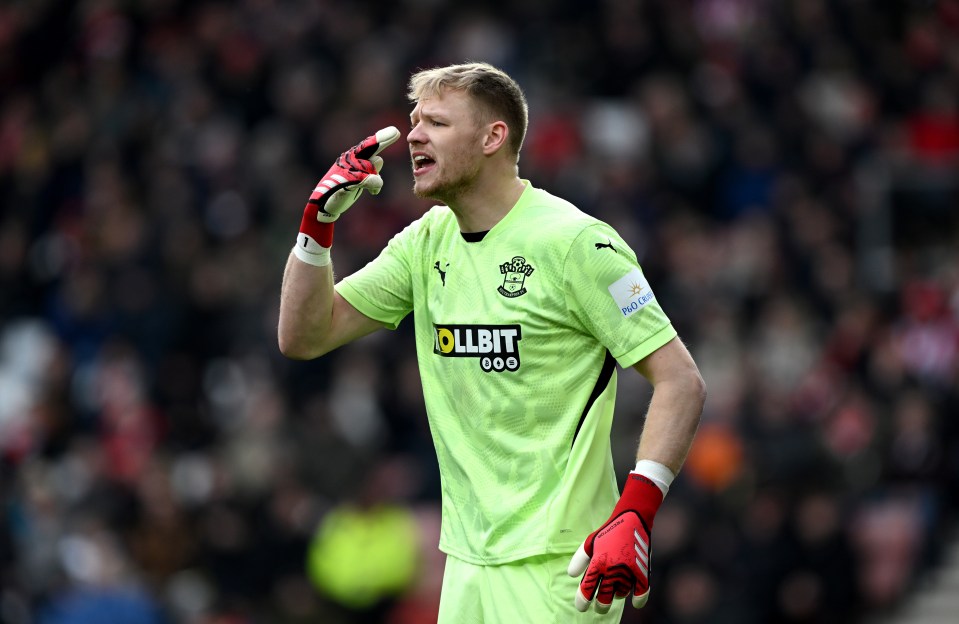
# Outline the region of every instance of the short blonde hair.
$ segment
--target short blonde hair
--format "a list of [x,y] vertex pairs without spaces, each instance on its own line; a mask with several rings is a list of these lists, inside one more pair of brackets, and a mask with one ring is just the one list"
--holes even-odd
[[508,148],[518,157],[528,128],[528,103],[519,85],[505,72],[487,63],[474,62],[422,70],[415,72],[409,80],[408,99],[414,103],[425,97],[435,96],[446,90],[462,91],[479,103],[486,122],[502,119],[509,128]]

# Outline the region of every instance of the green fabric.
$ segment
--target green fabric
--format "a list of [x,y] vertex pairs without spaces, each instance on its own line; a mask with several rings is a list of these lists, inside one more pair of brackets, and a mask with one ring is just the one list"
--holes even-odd
[[570,560],[570,554],[546,555],[506,564],[493,566],[478,566],[448,556],[445,570],[438,624],[588,624],[611,624],[620,622],[625,605],[625,600],[615,600],[608,614],[600,615],[592,608],[583,614],[574,607],[575,596],[580,579],[569,577],[566,571]]
[[413,309],[417,354],[430,426],[441,472],[443,519],[440,546],[444,552],[474,563],[496,564],[545,553],[570,553],[607,517],[618,496],[609,440],[616,388],[615,371],[579,424],[610,352],[624,368],[632,365],[677,335],[643,277],[634,253],[611,227],[585,214],[567,202],[529,185],[513,209],[479,242],[466,242],[450,209],[437,206],[395,236],[376,260],[336,285],[339,293],[362,313],[393,328]]

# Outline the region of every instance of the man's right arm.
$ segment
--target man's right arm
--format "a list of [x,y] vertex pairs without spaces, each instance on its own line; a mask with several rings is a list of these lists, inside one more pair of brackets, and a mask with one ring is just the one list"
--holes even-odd
[[285,268],[282,285],[278,333],[279,348],[284,355],[293,359],[313,359],[384,326],[380,323],[362,314],[333,289],[333,272],[330,257],[334,223],[352,204],[365,189],[376,195],[382,186],[382,180],[378,174],[383,162],[378,153],[399,138],[399,131],[393,126],[383,129],[342,154],[327,173],[318,183],[305,207],[299,235]]
[[334,290],[332,265],[314,266],[301,261],[291,252],[284,272],[281,293],[278,333],[279,348],[282,354],[292,359],[302,360],[313,359],[383,327],[383,325],[359,312]]

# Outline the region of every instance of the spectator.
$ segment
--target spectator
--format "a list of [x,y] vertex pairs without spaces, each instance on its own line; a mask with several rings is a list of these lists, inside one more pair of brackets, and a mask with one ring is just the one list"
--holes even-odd
[[[315,363],[292,364],[276,354],[277,280],[305,194],[341,147],[386,125],[404,126],[409,112],[399,82],[418,68],[470,59],[497,62],[524,84],[538,117],[529,132],[526,169],[536,185],[552,189],[615,226],[635,250],[711,387],[696,470],[681,474],[659,519],[650,604],[640,617],[665,622],[851,621],[894,604],[936,560],[933,546],[958,515],[959,329],[956,66],[959,2],[890,2],[880,12],[863,2],[520,2],[497,5],[434,2],[358,3],[91,0],[77,3],[23,2],[0,5],[0,497],[0,621],[81,622],[86,609],[136,610],[146,622],[299,624],[336,612],[344,624],[359,620],[309,585],[305,568],[310,540],[327,515],[354,496],[365,467],[400,457],[419,475],[403,499],[424,535],[433,535],[438,487],[407,331],[376,335]],[[367,218],[338,229],[338,271],[352,274],[425,207],[409,194],[405,156],[387,150],[386,188]],[[616,465],[628,466],[649,388],[623,383],[613,439]],[[361,621],[416,621],[436,597],[427,582]],[[127,573],[134,585],[89,579],[90,562]],[[856,584],[841,596],[827,568],[849,571]],[[732,570],[715,565],[715,544],[737,562]],[[435,556],[421,558],[429,579],[443,566]]]

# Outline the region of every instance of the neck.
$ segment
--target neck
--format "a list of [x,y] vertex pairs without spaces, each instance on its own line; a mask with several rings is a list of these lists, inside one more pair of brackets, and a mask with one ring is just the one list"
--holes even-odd
[[488,231],[507,215],[527,187],[519,178],[515,176],[497,183],[485,184],[476,184],[470,191],[463,194],[447,204],[456,217],[461,231],[467,233]]

